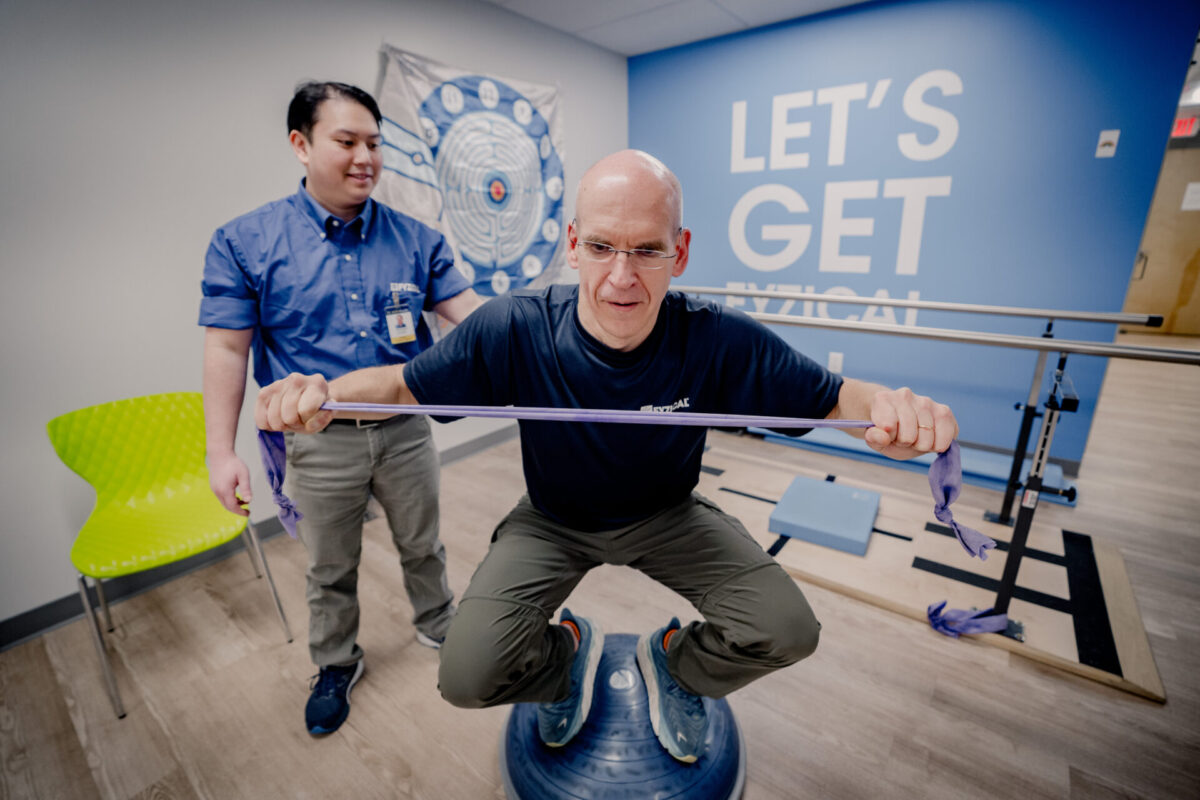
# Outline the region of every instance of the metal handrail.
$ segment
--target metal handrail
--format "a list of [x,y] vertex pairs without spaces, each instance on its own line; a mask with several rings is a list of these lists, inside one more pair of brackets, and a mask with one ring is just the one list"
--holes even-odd
[[882,298],[836,295],[816,293],[736,289],[728,288],[672,285],[672,289],[693,294],[717,295],[869,305],[887,306],[1008,316],[1031,317],[1059,320],[1067,320],[1161,327],[1164,319],[1162,315],[1115,312],[1093,312],[1056,309],[1039,309],[1007,306],[987,305],[895,298]]
[[822,328],[855,332],[888,334],[946,341],[1065,353],[1071,353],[1140,360],[1200,365],[1200,351],[1133,345],[1114,344],[978,332],[949,329],[861,322],[752,312],[747,316],[765,323]]

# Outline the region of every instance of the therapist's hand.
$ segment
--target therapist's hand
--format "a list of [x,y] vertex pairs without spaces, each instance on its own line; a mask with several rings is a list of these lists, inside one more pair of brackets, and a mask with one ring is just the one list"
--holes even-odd
[[227,454],[217,455],[209,454],[208,459],[210,486],[214,494],[227,510],[247,517],[250,512],[246,505],[252,500],[249,472],[246,463],[231,450]]

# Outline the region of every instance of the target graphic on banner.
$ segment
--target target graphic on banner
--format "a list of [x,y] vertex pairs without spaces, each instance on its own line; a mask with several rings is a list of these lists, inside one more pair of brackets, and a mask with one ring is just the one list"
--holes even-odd
[[548,123],[531,102],[500,80],[478,76],[464,76],[442,83],[424,99],[419,110],[421,136],[431,152],[443,202],[443,222],[451,229],[461,262],[479,294],[499,295],[525,285],[549,266],[557,250],[562,226],[563,163],[551,140]]

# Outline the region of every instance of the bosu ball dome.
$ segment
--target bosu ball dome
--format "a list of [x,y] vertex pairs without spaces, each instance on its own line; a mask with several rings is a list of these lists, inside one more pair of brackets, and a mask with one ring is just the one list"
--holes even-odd
[[637,637],[630,634],[607,635],[597,674],[591,712],[578,734],[564,747],[550,748],[542,742],[537,730],[536,704],[515,704],[500,742],[500,767],[508,800],[610,800],[654,798],[658,800],[736,800],[742,793],[745,775],[744,742],[727,701],[704,698],[709,721],[705,753],[693,764],[684,764],[671,757],[658,741],[651,726],[647,693],[636,660]]

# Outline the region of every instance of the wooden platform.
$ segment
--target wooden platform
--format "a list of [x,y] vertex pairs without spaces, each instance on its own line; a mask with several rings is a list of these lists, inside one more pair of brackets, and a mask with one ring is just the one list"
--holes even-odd
[[[988,609],[994,604],[1012,528],[985,521],[982,510],[955,503],[955,519],[994,538],[999,544],[985,562],[968,556],[949,529],[934,518],[932,497],[852,477],[791,465],[780,445],[749,440],[734,448],[731,438],[713,436],[705,456],[701,491],[740,519],[765,548],[778,547],[776,558],[797,578],[925,622],[928,605],[946,600],[949,608]],[[1120,551],[1088,535],[1040,523],[1035,515],[1008,617],[1024,627],[1023,641],[993,633],[976,636],[984,642],[1160,702],[1166,700]],[[768,519],[775,504],[797,475],[877,492],[882,496],[867,554],[860,556],[798,539],[788,539],[779,547],[778,536],[768,531]],[[825,469],[838,462],[826,460]]]

